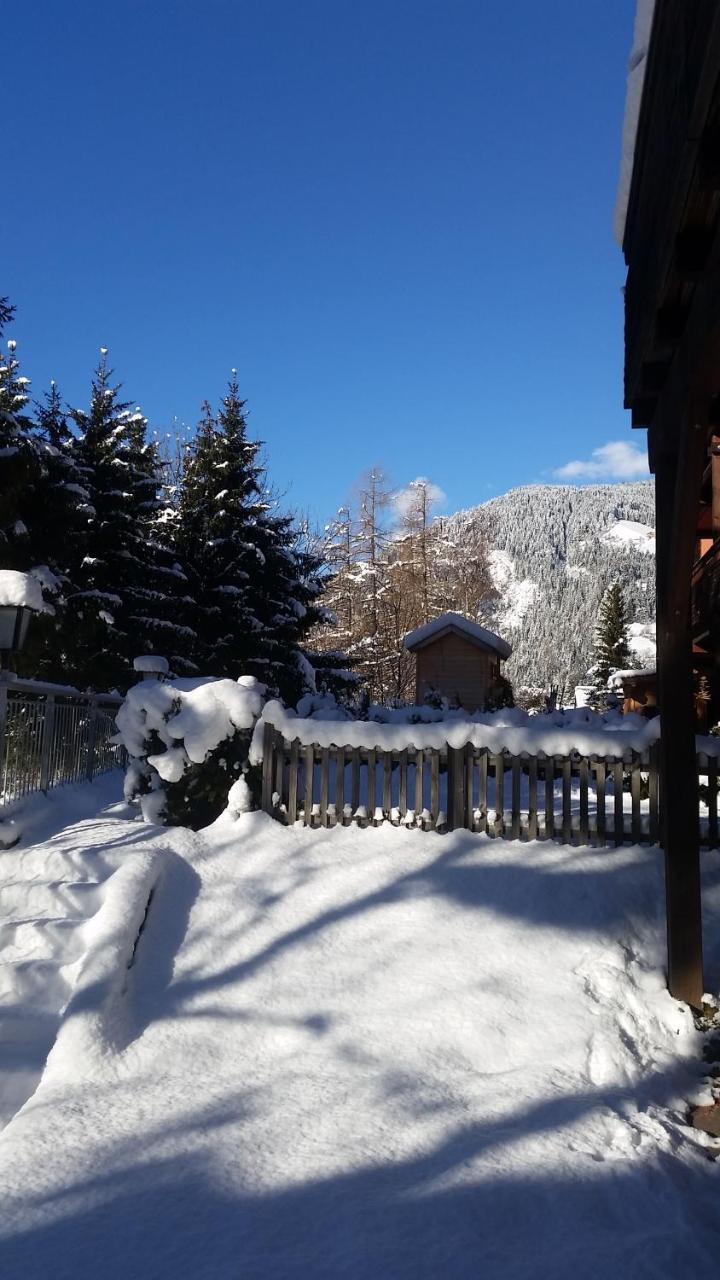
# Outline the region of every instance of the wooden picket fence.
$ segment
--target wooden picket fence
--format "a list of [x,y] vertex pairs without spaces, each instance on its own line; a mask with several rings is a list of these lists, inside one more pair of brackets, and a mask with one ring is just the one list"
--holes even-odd
[[[605,846],[626,843],[656,844],[659,839],[659,797],[657,743],[644,753],[626,751],[623,756],[520,754],[493,752],[469,744],[459,748],[388,750],[332,745],[328,747],[287,739],[270,724],[265,724],[263,748],[262,809],[285,825],[300,821],[310,827],[377,826],[384,822],[439,832],[461,829],[514,840],[554,840],[566,844]],[[718,848],[718,761],[698,752],[698,769],[703,801],[699,818],[701,844]]]

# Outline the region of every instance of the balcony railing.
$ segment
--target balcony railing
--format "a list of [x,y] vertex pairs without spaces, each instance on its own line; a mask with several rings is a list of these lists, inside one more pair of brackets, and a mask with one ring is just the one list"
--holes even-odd
[[693,569],[691,591],[691,619],[693,635],[697,641],[708,635],[715,637],[720,627],[720,538],[696,563]]

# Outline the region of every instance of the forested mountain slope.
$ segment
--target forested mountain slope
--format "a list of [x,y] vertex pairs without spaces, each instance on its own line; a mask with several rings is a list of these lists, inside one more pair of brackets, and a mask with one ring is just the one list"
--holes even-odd
[[552,683],[566,684],[567,691],[582,680],[591,661],[595,622],[601,597],[612,581],[621,583],[632,621],[639,624],[638,666],[652,659],[651,637],[655,603],[654,570],[654,493],[652,481],[585,486],[536,485],[519,488],[442,521],[449,535],[460,545],[477,537],[478,527],[484,529],[496,593],[480,605],[480,617],[513,644],[514,652],[506,671],[515,685],[546,686]]

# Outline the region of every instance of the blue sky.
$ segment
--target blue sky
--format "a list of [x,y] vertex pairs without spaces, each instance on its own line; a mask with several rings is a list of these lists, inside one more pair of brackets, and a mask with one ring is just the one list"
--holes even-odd
[[568,468],[573,481],[637,474],[645,437],[631,432],[622,404],[622,256],[611,235],[627,65],[635,0],[304,0],[114,0],[26,0],[3,13],[4,83],[3,292],[16,303],[18,352],[38,394],[53,376],[70,402],[84,404],[99,346],[108,345],[117,375],[156,427],[196,420],[202,399],[218,400],[231,366],[237,366],[254,434],[266,441],[271,478],[290,504],[323,518],[341,502],[359,471],[380,462],[398,485],[423,474],[445,491],[449,511]]

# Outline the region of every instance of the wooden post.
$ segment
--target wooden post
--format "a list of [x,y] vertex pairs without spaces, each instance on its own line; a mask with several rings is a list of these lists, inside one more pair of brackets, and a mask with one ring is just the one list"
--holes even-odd
[[465,825],[465,749],[448,747],[447,790],[447,820],[448,830],[462,829]]
[[296,737],[291,743],[288,788],[288,809],[287,820],[290,825],[294,824],[297,818],[298,775],[299,771],[299,741]]
[[263,729],[263,748],[261,805],[262,811],[268,814],[272,814],[272,799],[274,754],[273,749],[274,728],[270,723],[266,722]]
[[304,796],[303,817],[304,825],[309,827],[313,826],[313,797],[314,763],[315,755],[314,746],[305,746],[303,753],[304,763]]
[[597,842],[598,847],[605,847],[606,841],[606,761],[598,760],[595,767],[596,791],[596,820]]
[[694,551],[696,517],[702,470],[705,461],[706,433],[691,421],[680,425],[680,453],[658,452],[655,458],[656,490],[658,688],[661,723],[660,755],[661,833],[665,856],[668,961],[668,984],[672,995],[699,1009],[704,992],[698,826],[698,792],[689,616],[691,571]]

